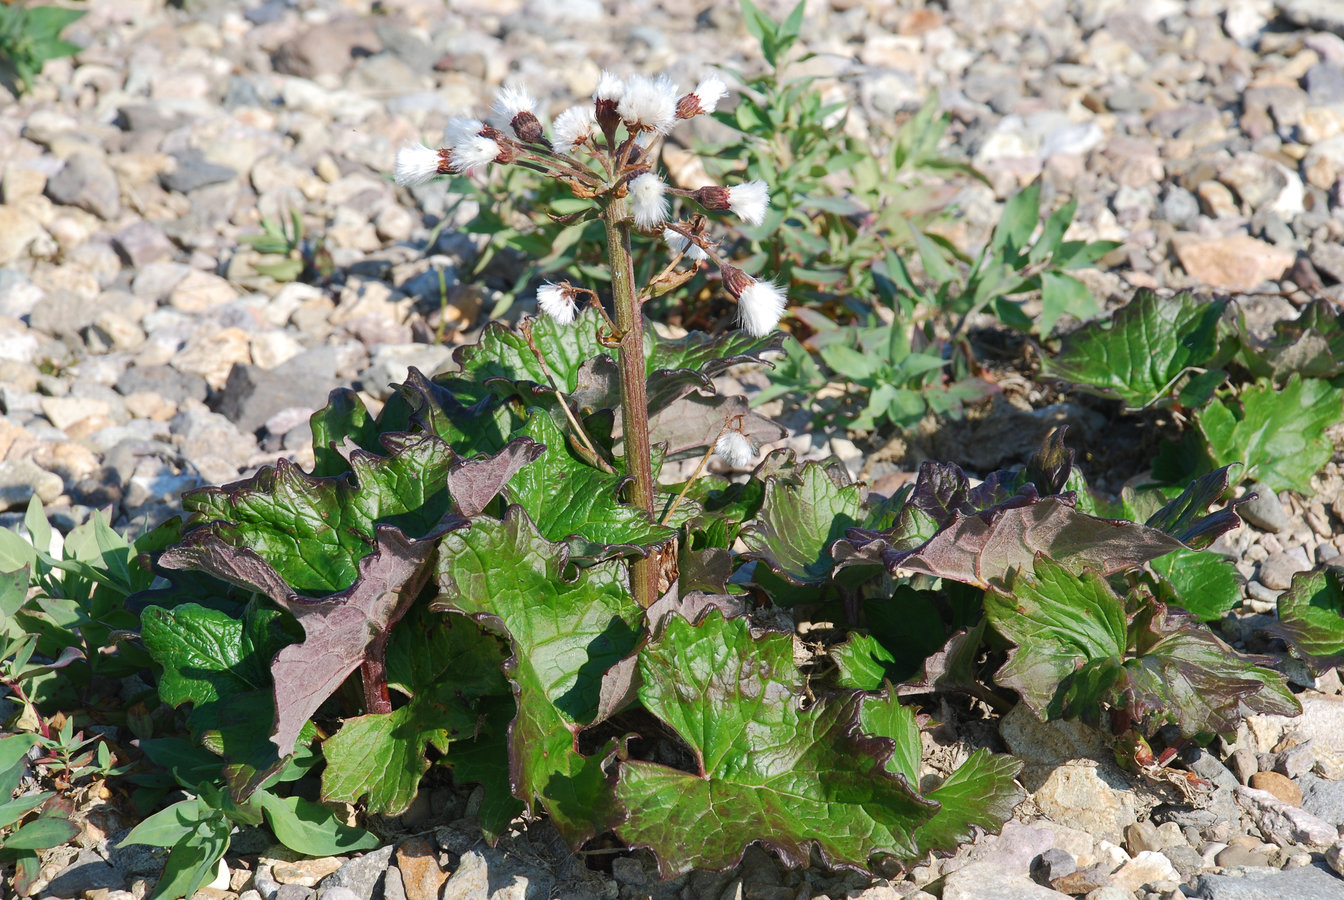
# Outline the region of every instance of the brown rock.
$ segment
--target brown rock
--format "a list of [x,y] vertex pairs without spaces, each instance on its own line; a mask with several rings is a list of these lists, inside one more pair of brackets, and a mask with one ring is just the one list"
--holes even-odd
[[407,900],[436,900],[449,876],[439,865],[436,848],[433,842],[423,837],[415,837],[403,842],[396,850],[396,864],[401,876]]
[[1252,775],[1248,782],[1249,787],[1259,790],[1267,791],[1280,800],[1293,806],[1300,807],[1302,803],[1302,793],[1299,787],[1289,778],[1279,773],[1272,772],[1258,772]]
[[1189,276],[1209,285],[1244,291],[1250,291],[1267,281],[1278,279],[1295,261],[1295,252],[1243,235],[1236,235],[1212,240],[1173,240],[1178,258]]

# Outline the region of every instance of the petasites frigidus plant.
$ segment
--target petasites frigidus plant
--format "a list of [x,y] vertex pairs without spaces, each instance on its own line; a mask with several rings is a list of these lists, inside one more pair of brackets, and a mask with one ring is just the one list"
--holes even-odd
[[[246,601],[278,610],[285,640],[247,664],[249,688],[268,678],[272,755],[253,753],[249,771],[280,764],[295,745],[321,733],[323,798],[390,815],[407,809],[430,765],[448,766],[457,782],[484,786],[480,823],[491,840],[522,815],[547,814],[571,844],[616,840],[652,851],[663,874],[730,866],[755,842],[795,866],[816,855],[831,866],[887,871],[1001,826],[1021,798],[1015,760],[979,749],[955,769],[932,770],[921,759],[921,727],[928,721],[900,697],[962,690],[1002,709],[1010,686],[1034,701],[1051,687],[993,681],[982,646],[991,626],[1011,637],[1006,617],[990,619],[986,591],[1010,592],[1049,569],[1151,585],[1154,598],[1178,606],[1173,587],[1144,564],[1204,545],[1236,522],[1231,509],[1205,514],[1227,483],[1209,478],[1141,523],[1100,518],[1081,508],[1078,476],[1058,436],[1021,471],[991,473],[977,488],[955,466],[926,465],[915,485],[889,498],[874,498],[835,461],[798,463],[789,451],[773,451],[737,481],[704,472],[713,455],[740,472],[783,430],[717,390],[714,376],[775,349],[783,296],[721,259],[702,215],[673,218],[668,196],[759,219],[769,196],[763,184],[678,192],[660,180],[653,149],[675,122],[713,109],[725,87],[712,77],[684,96],[667,80],[603,75],[592,104],[565,111],[547,133],[534,101],[516,88],[501,93],[494,124],[455,119],[443,149],[405,148],[396,162],[402,184],[492,164],[525,164],[562,180],[606,227],[612,273],[609,295],[558,283],[538,292],[544,317],[488,326],[478,343],[455,351],[455,368],[430,380],[415,370],[375,415],[345,389],[313,416],[314,471],[283,463],[243,482],[191,494],[186,538],[156,561],[168,584],[151,598],[185,625],[202,608],[241,616]],[[643,323],[642,303],[711,261],[740,306],[742,330],[670,338]],[[672,262],[643,286],[635,284],[628,247],[634,229],[666,235]],[[1145,696],[1171,697],[1170,665],[1143,668]],[[676,456],[699,461],[688,481],[662,483],[663,462]],[[1142,634],[1112,656],[1154,655]],[[1167,638],[1165,619],[1147,630]],[[255,778],[230,784],[241,795]]]

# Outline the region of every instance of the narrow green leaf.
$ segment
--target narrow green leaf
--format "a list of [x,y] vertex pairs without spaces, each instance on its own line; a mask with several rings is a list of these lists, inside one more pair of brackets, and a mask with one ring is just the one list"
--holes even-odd
[[79,826],[69,820],[52,816],[40,816],[3,838],[2,844],[5,851],[43,850],[58,846],[74,839],[80,832]]

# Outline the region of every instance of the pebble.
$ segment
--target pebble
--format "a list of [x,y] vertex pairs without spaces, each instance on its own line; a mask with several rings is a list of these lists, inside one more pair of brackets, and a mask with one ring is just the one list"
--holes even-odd
[[1292,806],[1302,806],[1303,795],[1301,789],[1289,778],[1277,772],[1258,772],[1250,776],[1248,786],[1254,789],[1268,792],[1283,802]]

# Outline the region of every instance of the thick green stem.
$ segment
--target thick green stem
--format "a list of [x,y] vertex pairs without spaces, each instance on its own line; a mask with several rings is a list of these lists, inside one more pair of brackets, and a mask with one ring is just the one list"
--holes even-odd
[[[655,493],[650,464],[651,455],[646,388],[646,369],[643,344],[643,318],[635,287],[630,244],[630,226],[624,199],[609,198],[603,207],[616,325],[620,332],[619,363],[621,374],[622,415],[625,465],[627,475],[632,477],[631,502],[653,518]],[[631,590],[637,602],[647,609],[657,598],[655,559],[646,556],[631,564]]]

